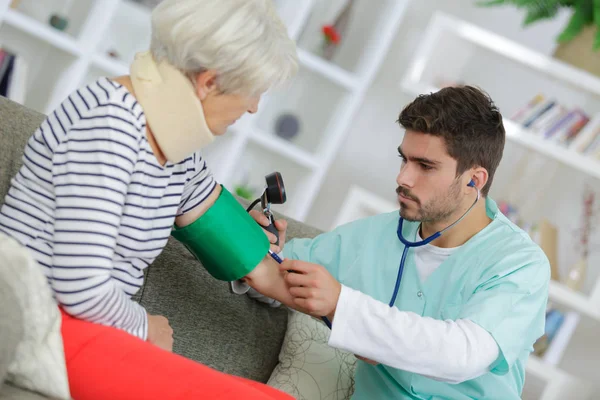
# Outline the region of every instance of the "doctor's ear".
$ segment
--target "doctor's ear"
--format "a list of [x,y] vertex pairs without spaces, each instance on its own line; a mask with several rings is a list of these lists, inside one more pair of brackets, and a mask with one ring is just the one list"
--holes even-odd
[[481,167],[477,167],[468,172],[470,179],[467,185],[470,188],[477,188],[481,191],[487,183],[489,175],[486,169]]

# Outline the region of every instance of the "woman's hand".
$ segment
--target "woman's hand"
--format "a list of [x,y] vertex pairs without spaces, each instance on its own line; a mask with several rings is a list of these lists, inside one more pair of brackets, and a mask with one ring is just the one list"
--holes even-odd
[[[276,236],[270,232],[264,229],[264,231],[268,238],[271,245],[271,250],[276,253],[282,252],[285,242],[287,226],[287,221],[283,219],[279,219],[275,221],[275,226],[279,234],[279,245],[277,246],[274,244],[277,240]],[[269,219],[261,212],[257,210],[251,210],[250,214],[256,222],[265,228],[269,226]]]
[[147,341],[167,351],[172,352],[173,346],[173,330],[170,326],[166,317],[158,315],[152,315],[148,314],[148,330]]

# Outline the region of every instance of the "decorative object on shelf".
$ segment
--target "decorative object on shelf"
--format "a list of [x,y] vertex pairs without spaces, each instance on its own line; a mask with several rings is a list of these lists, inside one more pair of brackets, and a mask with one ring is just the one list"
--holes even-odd
[[558,310],[553,308],[552,305],[549,305],[546,315],[545,331],[544,335],[535,342],[534,346],[534,354],[539,357],[542,357],[550,345],[556,334],[560,328],[565,318],[564,313]]
[[57,15],[59,14],[54,14],[50,17],[49,22],[49,24],[53,27],[58,30],[63,31],[67,28],[68,24],[68,20],[65,16]]
[[[341,1],[346,4],[334,4],[341,7],[339,13],[332,23],[323,25],[321,29],[323,36],[323,41],[320,55],[327,60],[331,60],[335,54],[335,51],[341,42],[348,28],[351,12],[354,4],[354,0],[343,0]],[[339,0],[336,3],[340,3]]]
[[535,223],[531,223],[524,220],[521,214],[515,206],[505,201],[498,201],[498,209],[512,222],[528,233],[534,242],[538,244],[545,254],[549,261],[551,268],[551,280],[560,281],[558,258],[558,228],[545,218]]
[[16,102],[23,104],[25,99],[26,86],[28,65],[22,56],[20,56],[16,53],[0,47],[0,95],[8,98]]
[[587,259],[581,258],[578,262],[573,265],[569,270],[565,281],[565,285],[571,289],[575,291],[579,291],[582,287],[585,280],[586,275],[587,263]]
[[[554,53],[554,57],[569,64],[600,77],[600,51],[598,47],[600,43],[599,27],[584,27],[582,33],[572,40],[559,44]],[[600,17],[595,18],[600,22]],[[594,50],[590,51],[592,45]]]
[[544,218],[540,223],[538,228],[539,236],[539,245],[544,252],[548,259],[551,267],[551,280],[560,281],[558,258],[558,230],[556,226]]
[[334,54],[335,47],[339,44],[341,40],[341,36],[333,25],[325,25],[322,27],[323,39],[323,45],[322,52],[321,56],[326,59],[331,60]]
[[[241,177],[234,186],[234,193],[238,196],[247,200],[252,201],[257,197],[255,188],[250,185],[250,180],[248,168],[247,166],[242,168],[242,172]],[[250,165],[254,164],[251,161],[249,164]]]
[[557,39],[558,46],[554,54],[556,58],[594,74],[600,76],[600,7],[597,1],[588,0],[580,1],[550,0],[543,1],[537,0],[483,0],[476,3],[483,6],[493,6],[511,4],[517,7],[526,9],[526,16],[523,25],[528,26],[541,20],[554,18],[560,9],[565,7],[573,9],[573,14],[569,22]]
[[14,9],[18,8],[18,7],[22,0],[12,0],[10,4],[10,8]]
[[234,191],[236,195],[244,199],[251,201],[256,197],[253,190],[249,187],[245,185],[237,185],[234,187]]
[[110,58],[116,59],[120,59],[120,57],[118,53],[115,49],[112,49],[108,51],[107,54]]
[[275,123],[275,131],[276,135],[282,138],[287,140],[291,140],[296,137],[300,129],[300,121],[294,114],[290,113],[284,113],[278,117]]
[[596,194],[590,187],[586,187],[583,198],[583,205],[582,224],[579,230],[580,232],[579,248],[580,252],[580,258],[576,264],[570,268],[565,284],[573,290],[580,290],[585,280],[586,273],[590,250],[590,239],[593,234],[593,227],[597,226],[592,221],[598,216],[598,210],[595,209],[595,200]]

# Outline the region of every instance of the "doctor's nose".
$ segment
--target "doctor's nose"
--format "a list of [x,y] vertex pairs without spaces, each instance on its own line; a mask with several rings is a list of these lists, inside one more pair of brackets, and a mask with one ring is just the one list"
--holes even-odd
[[401,168],[397,177],[396,181],[399,187],[400,186],[410,188],[414,187],[415,181],[415,175],[411,170],[411,169],[408,165],[404,164]]

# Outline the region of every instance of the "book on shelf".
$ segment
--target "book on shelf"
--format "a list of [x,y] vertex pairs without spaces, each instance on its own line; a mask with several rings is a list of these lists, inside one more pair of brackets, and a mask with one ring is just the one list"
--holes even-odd
[[579,134],[587,128],[591,119],[584,111],[578,108],[569,108],[559,103],[556,99],[548,98],[541,94],[537,94],[523,107],[514,114],[511,119],[514,122],[519,124],[524,128],[531,133],[544,138],[562,146],[569,147],[574,143],[579,143]]
[[520,124],[527,120],[532,114],[536,112],[536,110],[540,108],[540,104],[545,100],[544,95],[538,94],[524,107],[520,109],[514,114],[509,118],[514,122]]
[[587,149],[586,147],[584,154],[600,160],[600,134],[596,134],[596,136],[594,140],[590,145]]
[[572,141],[570,147],[574,150],[586,154],[589,148],[591,151],[595,144],[600,138],[600,112],[591,119],[581,131],[576,139]]
[[588,116],[578,109],[570,110],[570,111],[544,132],[544,137],[551,140],[556,143],[565,145],[575,138],[589,120]]
[[550,99],[542,101],[536,106],[532,109],[530,115],[527,115],[526,120],[522,122],[523,127],[530,129],[535,123],[539,121],[544,119],[548,114],[551,114],[551,110],[557,105],[557,101]]
[[568,146],[575,140],[580,132],[586,125],[590,119],[583,111],[579,110],[574,110],[574,118],[572,119],[570,124],[561,131],[560,130],[560,135],[555,138],[560,144]]
[[541,136],[549,129],[553,126],[560,120],[569,112],[567,108],[559,104],[555,104],[553,107],[533,122],[529,128],[534,134]]
[[0,95],[8,98],[16,102],[23,104],[25,97],[26,80],[27,70],[27,65],[23,58],[15,53],[6,49],[0,48]]

